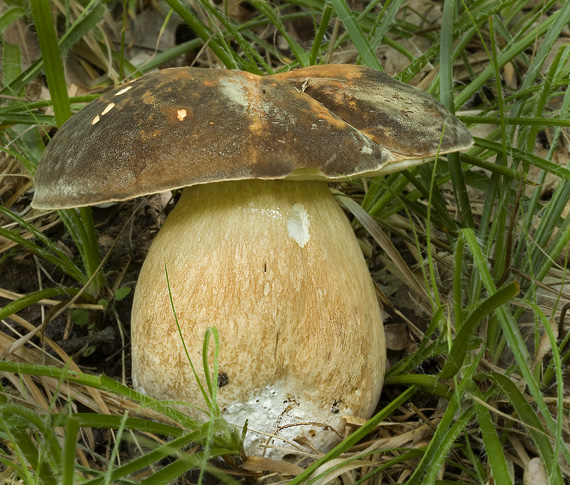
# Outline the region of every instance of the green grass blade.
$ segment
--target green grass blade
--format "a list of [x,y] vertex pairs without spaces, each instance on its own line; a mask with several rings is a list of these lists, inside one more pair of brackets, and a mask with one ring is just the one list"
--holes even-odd
[[509,377],[499,373],[494,372],[487,374],[488,377],[498,384],[509,400],[515,409],[521,421],[527,426],[527,429],[538,449],[550,477],[550,483],[557,484],[562,484],[563,482],[558,463],[558,457],[553,451],[549,436],[551,436],[547,429],[544,428],[543,424],[528,401],[515,384]]
[[148,407],[156,410],[171,418],[187,428],[197,429],[199,426],[198,422],[187,415],[175,409],[172,403],[159,401],[137,392],[131,388],[103,375],[97,376],[82,373],[78,373],[67,369],[56,368],[56,367],[5,361],[0,361],[0,372],[9,372],[15,374],[19,374],[50,377],[60,380],[66,380],[78,384],[110,392],[122,397],[136,402],[142,406]]
[[420,449],[407,450],[405,449],[395,449],[393,450],[387,450],[385,452],[394,451],[400,454],[384,463],[384,464],[376,467],[370,472],[354,483],[354,485],[361,485],[373,483],[380,483],[371,481],[374,476],[392,468],[393,466],[412,460],[417,461],[424,452]]
[[291,37],[280,18],[271,6],[269,2],[257,0],[249,0],[249,3],[264,14],[277,29],[286,41],[291,49],[296,59],[303,68],[309,65],[309,57],[305,51],[296,40]]
[[[1,411],[1,406],[0,409],[0,430],[5,441],[11,444],[12,452],[17,459],[15,464],[10,457],[2,458],[2,462],[7,468],[10,467],[14,470],[14,474],[25,481],[24,483],[34,483],[34,481],[28,466],[27,450],[21,448],[18,437],[22,434],[20,430],[14,428],[7,420]],[[30,446],[31,443],[27,439],[26,446]]]
[[[209,417],[210,418],[203,428],[206,432],[206,437],[204,446],[203,459],[200,465],[200,472],[198,481],[198,485],[202,485],[205,471],[210,456],[210,452],[212,445],[215,426],[216,421],[223,421],[220,410],[217,403],[217,388],[219,348],[219,338],[216,328],[208,327],[205,334],[202,353],[205,379],[208,392],[210,396]],[[209,357],[209,344],[210,336],[214,336],[214,354],[213,373],[210,372]]]
[[389,29],[396,21],[396,16],[403,4],[403,0],[392,0],[389,2],[385,2],[382,12],[377,17],[371,30],[369,44],[372,51],[375,52],[378,46],[384,41],[389,40],[384,38]]
[[208,409],[212,409],[213,405],[209,395],[206,391],[198,375],[193,362],[186,345],[180,324],[178,320],[177,313],[175,307],[175,303],[173,299],[171,289],[166,262],[165,263],[164,268],[165,274],[173,317],[175,321],[179,336],[183,346],[187,361],[190,365],[193,375],[203,397],[205,402]]
[[179,437],[185,434],[184,430],[181,428],[155,421],[133,417],[124,418],[124,416],[110,415],[103,415],[92,413],[75,413],[71,414],[52,414],[54,426],[67,426],[69,420],[74,419],[79,427],[86,428],[113,429],[117,429],[122,426],[125,430],[135,430],[142,433],[152,433],[167,436]]
[[[503,0],[499,1],[490,2],[479,10],[474,17],[467,15],[463,15],[459,20],[453,31],[453,38],[460,39],[464,42],[472,38],[475,33],[476,28],[480,28],[487,22],[489,17],[502,11],[509,6],[518,3],[520,0]],[[440,37],[436,35],[431,46],[420,56],[415,58],[409,66],[396,77],[400,80],[407,83],[431,62],[436,58],[440,51]],[[474,87],[472,82],[463,89],[461,98],[456,98],[456,109],[462,106],[474,95],[475,95],[480,87]]]
[[3,421],[7,421],[12,430],[12,435],[15,439],[14,444],[18,446],[28,462],[38,476],[41,483],[54,484],[58,483],[59,467],[61,463],[61,448],[51,424],[49,416],[42,416],[31,410],[19,405],[8,403],[0,406],[0,414]]
[[87,280],[84,274],[79,269],[67,256],[62,255],[60,250],[55,254],[51,251],[41,247],[11,231],[0,228],[0,235],[41,258],[44,259],[57,266],[64,271],[71,277],[82,284]]
[[545,332],[548,337],[551,348],[552,359],[556,377],[557,405],[556,423],[557,425],[554,437],[555,441],[555,456],[561,456],[561,450],[567,446],[563,437],[564,411],[565,385],[562,371],[563,367],[556,338],[554,334],[549,320],[539,306],[532,302],[528,302],[529,305],[540,319]]
[[[512,147],[508,147],[508,154],[512,157],[528,163],[566,180],[570,181],[570,169],[561,166],[557,164],[528,152],[516,148]],[[502,153],[502,145],[487,139],[474,137],[476,146],[490,150],[498,154]]]
[[239,67],[233,53],[229,49],[226,43],[221,39],[219,35],[213,33],[190,9],[187,3],[180,0],[166,0],[166,2],[203,41],[222,62],[228,69],[238,69]]
[[112,474],[119,450],[119,446],[121,443],[122,435],[124,431],[125,427],[125,423],[128,418],[128,411],[121,417],[121,421],[117,429],[116,436],[111,452],[111,454],[104,477],[104,485],[110,485],[112,478]]
[[79,420],[73,417],[69,417],[65,427],[65,432],[62,467],[62,485],[73,485],[76,483],[75,470],[75,462],[77,443],[77,437],[79,429]]
[[99,251],[96,231],[91,209],[90,207],[80,207],[78,210],[85,236],[81,244],[78,246],[88,278],[95,276],[90,286],[89,291],[92,295],[97,296],[101,295],[105,286],[105,276],[101,266],[101,257]]
[[453,345],[448,358],[442,370],[439,375],[439,379],[449,379],[455,376],[459,371],[463,365],[467,352],[469,343],[473,337],[478,326],[485,317],[495,311],[498,307],[511,301],[519,292],[519,286],[517,282],[512,282],[502,288],[492,295],[480,302],[473,311],[453,340]]
[[25,16],[26,12],[27,13],[25,8],[18,6],[14,6],[7,9],[0,17],[0,35],[3,34],[6,27],[17,21],[19,19]]
[[104,279],[104,275],[100,267],[101,260],[97,243],[97,237],[94,226],[91,209],[87,207],[83,207],[78,210],[70,209],[65,209],[57,211],[64,224],[68,230],[80,254],[86,274],[86,280],[90,279],[93,274],[99,269],[99,272],[93,281],[89,290],[89,293],[96,297],[100,295],[105,284]]
[[[51,105],[51,100],[46,100],[27,102],[17,102],[5,107],[0,107],[0,116],[3,116],[7,114],[22,112],[29,112],[34,116],[39,116],[41,112],[40,109],[52,106]],[[78,105],[82,106],[98,98],[101,95],[95,94],[91,95],[86,95],[74,96],[70,98],[70,103],[73,105]],[[55,126],[55,122],[51,122],[51,126]],[[55,120],[55,117],[51,117],[52,120]]]
[[424,481],[424,478],[431,468],[438,472],[448,452],[455,440],[462,430],[466,423],[462,418],[457,419],[456,415],[457,411],[461,409],[462,416],[473,414],[473,408],[465,409],[461,407],[464,397],[473,384],[472,378],[484,353],[481,351],[471,366],[467,369],[463,378],[457,387],[451,398],[431,441],[418,465],[408,479],[408,485],[422,485],[429,482]]
[[542,281],[548,273],[551,268],[556,265],[556,259],[561,255],[562,255],[570,240],[570,215],[568,215],[551,242],[546,249],[539,253],[541,257],[541,264],[536,265],[537,267],[533,269],[536,281]]
[[485,448],[485,453],[488,458],[492,473],[495,483],[509,485],[513,483],[510,476],[508,467],[504,453],[503,447],[498,436],[495,424],[488,409],[479,401],[485,402],[482,395],[476,388],[472,393],[481,401],[473,400],[474,409],[481,429],[481,435]]
[[[248,63],[236,56],[236,61],[240,66],[240,68],[259,75],[263,74],[262,70],[257,65],[263,66],[264,71],[271,74],[273,72],[271,68],[251,43],[246,40],[234,23],[207,0],[200,0],[202,6],[208,13],[216,18],[233,38],[238,45],[243,51],[248,60]],[[230,50],[227,42],[225,45],[226,50]]]
[[[512,61],[526,49],[533,45],[537,38],[542,38],[549,30],[556,19],[556,14],[549,17],[538,25],[521,39],[508,45],[498,56],[496,66],[502,69],[507,63]],[[485,85],[493,75],[495,67],[489,65],[474,79],[470,83],[456,98],[456,106],[462,106],[478,91]]]
[[324,456],[308,467],[300,474],[289,482],[292,485],[298,485],[306,480],[323,464],[335,458],[362,439],[374,429],[377,425],[385,419],[401,405],[411,398],[417,390],[412,386],[397,397],[387,406],[378,413],[354,433],[334,448]]
[[424,289],[417,281],[415,277],[405,262],[388,237],[384,233],[374,219],[357,203],[352,198],[337,194],[337,198],[356,218],[389,256],[396,265],[401,273],[405,276],[405,283],[417,294],[425,298],[426,293]]
[[[51,14],[50,3],[43,0],[31,0],[32,11],[44,63],[44,69],[48,83],[53,108],[58,126],[62,125],[71,115],[71,111],[66,82],[60,50]],[[86,237],[78,247],[82,255],[88,278],[94,275],[101,262],[97,246],[97,241],[90,208],[79,208],[80,213]],[[104,275],[100,272],[93,281],[91,293],[96,296],[100,294],[104,286]]]
[[57,37],[53,23],[50,2],[43,0],[30,0],[33,17],[44,64],[44,70],[47,80],[48,86],[53,104],[53,108],[58,126],[60,126],[71,116],[71,112],[65,76]]
[[463,432],[468,423],[473,417],[475,413],[473,408],[461,410],[461,415],[453,424],[449,429],[446,434],[442,436],[441,444],[434,449],[433,456],[430,458],[431,462],[424,476],[420,482],[410,479],[409,484],[420,483],[422,485],[428,485],[437,483],[437,476],[456,440]]
[[[189,454],[170,464],[140,482],[141,484],[150,485],[167,485],[171,483],[186,472],[198,466],[205,461],[205,452],[200,452],[193,454]],[[206,459],[212,459],[221,456],[232,454],[229,450],[216,448],[210,450]]]
[[390,375],[386,376],[384,383],[386,385],[399,385],[416,386],[429,393],[446,399],[451,399],[452,391],[449,386],[438,381],[438,376],[423,374],[399,374],[394,376]]
[[[21,51],[19,46],[4,41],[2,47],[2,59],[3,81],[4,85],[8,84],[21,73]],[[17,95],[19,93],[12,93],[13,95]]]
[[55,116],[36,113],[35,111],[31,113],[0,113],[0,122],[5,125],[8,124],[18,124],[40,126],[54,126],[56,122]]
[[[518,180],[525,178],[523,172],[505,166],[499,165],[493,162],[488,162],[478,157],[465,153],[461,153],[460,158],[462,161],[471,165],[482,168],[488,171],[493,175],[498,175],[509,178],[509,179]],[[468,170],[468,172],[464,172],[467,179],[472,179],[478,175]],[[479,229],[484,230],[481,226]]]
[[136,72],[144,74],[150,72],[169,62],[186,54],[191,51],[198,50],[203,44],[202,40],[198,38],[181,44],[171,48],[163,52],[156,53],[151,59],[143,61],[142,63],[136,65]]
[[[536,126],[540,131],[548,127],[570,127],[570,120],[563,117],[536,117],[522,116],[518,117],[508,116],[503,119],[506,125],[521,126]],[[495,125],[501,123],[501,118],[494,115],[472,116],[460,116],[461,121],[468,124],[484,124]]]
[[[557,432],[557,424],[553,419],[544,401],[542,393],[534,375],[530,367],[530,357],[524,341],[521,335],[517,324],[513,316],[508,309],[503,306],[496,309],[496,313],[501,325],[502,330],[518,365],[518,369],[524,379],[529,390],[537,405],[546,424],[548,432],[554,437]],[[471,250],[476,265],[481,275],[482,280],[489,294],[493,295],[496,291],[494,283],[486,265],[478,243],[472,231],[468,229],[462,231]],[[570,452],[566,447],[561,451],[568,463],[570,463]],[[546,450],[542,451],[547,454]],[[540,446],[538,442],[536,446]]]
[[40,257],[45,259],[58,267],[81,284],[84,284],[87,280],[86,276],[72,260],[53,242],[33,225],[27,222],[13,212],[0,205],[0,214],[7,216],[27,231],[43,244],[41,246],[21,236],[15,232],[0,228],[0,235],[24,248]]
[[[69,30],[64,35],[59,42],[59,50],[64,56],[70,48],[84,37],[101,19],[105,12],[105,7],[98,2],[94,2],[98,4],[92,10],[86,9]],[[40,58],[34,62],[16,79],[8,86],[4,86],[0,94],[5,94],[9,92],[18,92],[39,75],[44,65],[44,59]],[[47,0],[35,0],[37,1],[48,4]],[[49,19],[52,18],[50,13]]]
[[[198,440],[199,436],[198,432],[193,432],[182,436],[167,443],[123,465],[114,468],[111,474],[111,480],[115,482],[120,479],[131,475],[137,472],[141,471],[165,458],[176,455],[185,447],[189,444]],[[103,485],[106,477],[98,477],[88,481],[84,485]]]
[[333,11],[332,7],[326,2],[321,16],[319,25],[314,38],[312,47],[309,56],[308,61],[309,65],[313,65],[317,63],[317,59],[320,53],[323,42],[324,37],[327,31],[329,22]]
[[0,321],[13,315],[35,303],[44,299],[52,298],[58,296],[72,296],[78,293],[80,290],[76,288],[60,287],[55,287],[37,291],[26,294],[25,296],[6,305],[0,309]]
[[334,9],[336,14],[344,26],[351,40],[362,59],[363,64],[371,68],[381,71],[383,71],[380,61],[378,59],[374,50],[371,46],[360,25],[347,4],[345,0],[329,0]]
[[[211,417],[216,416],[222,416],[217,404],[217,395],[218,361],[220,349],[218,333],[216,327],[207,327],[204,338],[202,354],[203,360],[203,366],[207,389],[210,397],[210,406]],[[209,353],[209,347],[210,337],[213,337],[214,341],[214,357],[213,370],[210,372]]]
[[[520,89],[523,90],[533,85],[539,77],[542,78],[540,70],[552,49],[553,44],[560,38],[562,30],[567,27],[568,22],[570,22],[570,2],[564,2],[561,8],[552,14],[548,19],[549,28],[545,31],[540,43],[531,63],[526,72]],[[534,137],[531,141],[528,131],[520,136],[518,142],[521,147],[526,145],[527,149],[532,149],[534,146]],[[524,105],[523,101],[516,103],[511,113],[514,116],[518,116],[522,110]],[[540,105],[534,106],[542,111]]]
[[455,263],[453,273],[453,313],[455,320],[455,324],[456,332],[460,332],[464,325],[463,304],[464,300],[463,293],[463,280],[464,262],[466,261],[464,258],[464,251],[465,243],[464,238],[459,237],[456,241],[455,252]]
[[433,355],[432,348],[433,350],[434,343],[430,343],[430,340],[438,328],[441,328],[442,321],[445,317],[446,308],[443,306],[436,310],[426,330],[422,339],[415,352],[403,358],[388,370],[386,378],[397,376],[404,373],[409,372],[414,368],[420,365],[425,360]]
[[[457,223],[451,216],[447,208],[447,204],[440,189],[441,182],[436,177],[440,163],[439,157],[433,164],[424,164],[417,167],[417,176],[414,176],[407,170],[402,173],[420,192],[424,198],[428,200],[429,204],[428,209],[430,213],[430,224],[435,220],[441,220],[443,226],[450,232],[455,233],[457,229]],[[403,201],[412,200],[411,193],[406,198],[402,198]]]
[[[550,202],[547,206],[540,220],[539,225],[533,237],[537,247],[542,249],[546,247],[565,208],[570,195],[570,185],[565,181],[561,181],[556,188]],[[558,51],[545,78],[538,103],[541,107],[539,111],[541,114],[552,93],[552,87],[555,78],[563,76],[562,70],[569,60],[570,54],[570,47]],[[531,198],[525,219],[525,226],[532,226],[534,214],[539,210],[541,187],[545,182],[548,172],[542,169],[537,181],[537,186]],[[557,121],[570,122],[567,118],[570,108],[570,90],[566,90],[557,119],[551,120],[551,126],[555,126]],[[550,149],[547,157],[548,161],[552,159],[561,131],[559,127],[555,132],[553,145]],[[542,256],[535,248],[531,253],[530,261],[536,263]],[[536,137],[536,132],[530,136]]]
[[[453,48],[454,34],[456,4],[456,0],[448,0],[444,2],[441,33],[440,56],[440,99],[443,105],[454,114],[455,106],[453,96],[453,57],[452,52]],[[459,212],[459,220],[467,227],[475,227],[473,217],[464,176],[458,154],[447,154],[449,173],[450,173],[457,205]]]

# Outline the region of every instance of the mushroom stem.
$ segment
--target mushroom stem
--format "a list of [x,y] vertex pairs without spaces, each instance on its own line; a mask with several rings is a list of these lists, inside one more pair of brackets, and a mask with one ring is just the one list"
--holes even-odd
[[[200,376],[204,375],[200,368],[203,337],[207,327],[217,327],[220,338],[218,405],[228,421],[241,426],[249,418],[249,429],[272,433],[285,424],[310,421],[327,424],[342,433],[346,414],[368,418],[374,410],[382,387],[385,365],[385,347],[381,316],[372,282],[357,240],[348,221],[324,182],[302,182],[248,180],[198,185],[184,189],[181,199],[158,234],[143,265],[136,290],[132,319],[133,380],[135,387],[157,398],[182,400],[203,407],[203,400],[186,358],[171,307],[164,268],[166,263],[174,305],[184,340]],[[313,425],[287,427],[277,434],[288,439],[304,434],[325,450],[338,441],[336,435]]]

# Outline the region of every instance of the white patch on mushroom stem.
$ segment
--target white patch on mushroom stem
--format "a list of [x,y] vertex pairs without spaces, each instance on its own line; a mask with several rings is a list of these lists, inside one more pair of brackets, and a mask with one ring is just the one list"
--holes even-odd
[[260,215],[269,217],[277,219],[282,217],[280,212],[278,208],[272,208],[256,207],[253,202],[248,202],[248,210],[252,212]]
[[127,86],[116,93],[115,92],[115,96],[118,96],[123,94],[129,90],[134,86],[130,85],[128,86]]
[[[284,445],[284,440],[292,441],[299,436],[303,436],[309,439],[317,448],[337,440],[333,431],[313,424],[307,426],[308,422],[322,422],[334,428],[342,429],[342,415],[353,413],[349,408],[343,409],[341,413],[335,414],[330,411],[330,404],[324,408],[309,401],[290,394],[287,389],[287,384],[276,381],[273,385],[258,389],[251,393],[246,401],[232,403],[223,410],[223,416],[230,423],[242,427],[246,420],[248,421],[248,432],[245,438],[244,446],[247,452],[254,454],[264,452],[266,457],[278,457],[282,455],[282,451],[258,446],[269,441],[274,445],[280,447]],[[267,434],[272,434],[275,438],[269,438]]]
[[182,121],[186,118],[187,114],[187,110],[185,109],[178,109],[177,112],[177,117],[179,121]]
[[99,122],[100,120],[100,119],[99,115],[96,115],[93,119],[91,123],[93,125]]
[[302,248],[307,244],[310,238],[309,229],[310,224],[309,215],[302,204],[295,204],[291,209],[287,222],[287,227],[289,236],[296,241],[298,245]]
[[147,395],[147,393],[144,387],[142,386],[136,386],[135,389],[135,391],[142,394]]
[[115,103],[109,103],[104,109],[101,114],[101,115],[105,115],[106,114],[110,111],[115,107]]

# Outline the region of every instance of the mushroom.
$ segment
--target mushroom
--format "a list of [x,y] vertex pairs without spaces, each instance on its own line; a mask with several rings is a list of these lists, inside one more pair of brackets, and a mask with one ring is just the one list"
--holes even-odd
[[[385,366],[385,349],[382,319],[371,277],[350,224],[328,189],[327,181],[382,174],[422,163],[425,157],[465,149],[473,144],[467,128],[430,95],[363,66],[334,65],[310,67],[264,78],[245,72],[187,68],[167,69],[139,78],[98,98],[62,126],[47,147],[35,176],[34,208],[70,208],[120,200],[185,187],[179,201],[154,240],[140,274],[134,298],[131,327],[134,388],[157,398],[204,404],[184,350],[169,297],[169,289],[185,345],[194,363],[201,363],[203,336],[208,327],[217,327],[220,340],[217,402],[228,422],[241,426],[248,420],[250,431],[246,449],[251,451],[270,434],[287,441],[303,435],[324,452],[336,443],[344,431],[346,414],[367,418],[373,413],[381,391]],[[199,378],[205,376],[196,364]]]

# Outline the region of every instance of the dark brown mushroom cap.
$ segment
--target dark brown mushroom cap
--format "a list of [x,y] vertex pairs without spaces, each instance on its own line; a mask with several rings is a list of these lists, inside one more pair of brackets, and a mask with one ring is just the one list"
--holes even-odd
[[314,66],[273,76],[278,79],[290,82],[298,89],[318,101],[337,116],[364,134],[375,143],[391,152],[392,156],[397,159],[416,159],[432,155],[467,149],[474,143],[468,129],[439,102],[425,92],[414,87],[400,82],[383,73],[363,66],[343,65]]
[[[406,158],[422,158],[436,153],[443,132],[440,154],[469,147],[473,141],[464,125],[424,92],[397,82],[382,74],[364,67],[339,65],[313,67],[273,76],[261,77],[246,72],[191,68],[168,69],[147,75],[103,95],[67,121],[58,131],[46,149],[36,172],[33,206],[37,208],[69,208],[125,199],[191,185],[226,180],[257,179],[342,179],[388,172],[388,167]],[[390,110],[377,106],[378,102],[392,104]],[[417,148],[411,148],[419,139],[423,140]]]

